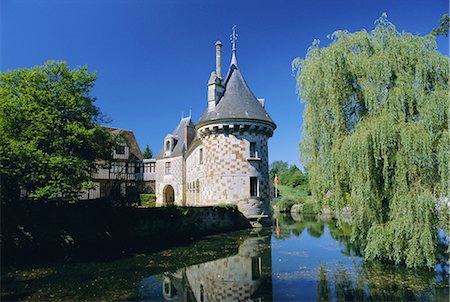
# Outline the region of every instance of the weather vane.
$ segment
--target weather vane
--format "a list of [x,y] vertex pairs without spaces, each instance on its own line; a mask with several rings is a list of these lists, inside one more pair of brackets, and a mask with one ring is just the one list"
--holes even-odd
[[238,39],[238,36],[236,32],[236,26],[235,24],[232,28],[232,33],[230,37],[231,43],[232,41],[232,51],[236,51],[236,43]]

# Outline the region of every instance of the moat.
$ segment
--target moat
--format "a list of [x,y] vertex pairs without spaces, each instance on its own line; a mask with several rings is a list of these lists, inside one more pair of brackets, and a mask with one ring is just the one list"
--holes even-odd
[[181,246],[152,253],[125,254],[119,259],[104,258],[81,262],[69,262],[62,264],[43,264],[28,266],[2,267],[2,300],[72,300],[195,301],[384,301],[418,300],[423,301],[448,301],[449,294],[448,255],[436,266],[434,271],[420,270],[408,270],[393,266],[363,263],[356,245],[350,242],[350,227],[345,225],[337,225],[335,221],[318,221],[315,217],[280,215],[271,228],[246,230],[212,236],[185,246]]

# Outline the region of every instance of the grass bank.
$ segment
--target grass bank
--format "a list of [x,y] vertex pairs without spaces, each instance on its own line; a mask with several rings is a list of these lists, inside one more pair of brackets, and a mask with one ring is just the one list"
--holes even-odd
[[309,214],[317,214],[319,211],[318,206],[312,198],[304,187],[299,186],[297,187],[293,187],[285,185],[278,185],[278,189],[280,194],[280,197],[271,201],[272,212],[290,212],[294,205],[299,205],[302,213]]

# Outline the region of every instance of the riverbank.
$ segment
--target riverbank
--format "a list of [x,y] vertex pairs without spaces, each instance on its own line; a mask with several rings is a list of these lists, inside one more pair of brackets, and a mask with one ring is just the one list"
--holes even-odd
[[22,263],[34,263],[50,261],[89,260],[99,256],[103,258],[115,258],[127,253],[143,251],[153,251],[178,244],[183,244],[200,238],[209,235],[232,231],[251,227],[248,221],[235,207],[180,207],[146,208],[112,207],[105,203],[81,203],[64,205],[46,204],[32,205],[28,204],[16,205],[12,207],[2,207],[2,230],[1,239],[2,265]]

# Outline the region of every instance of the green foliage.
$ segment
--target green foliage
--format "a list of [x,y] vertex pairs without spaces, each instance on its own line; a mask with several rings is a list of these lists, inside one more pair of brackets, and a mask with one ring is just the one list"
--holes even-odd
[[450,24],[449,16],[448,14],[444,14],[440,20],[440,25],[431,32],[432,35],[439,36],[439,35],[448,36],[449,32]]
[[324,266],[322,262],[319,269],[319,275],[317,283],[317,297],[316,301],[321,302],[326,302],[331,301],[330,287],[329,284],[326,267]]
[[149,146],[147,145],[143,154],[144,159],[149,159],[153,157],[153,154]]
[[396,219],[391,219],[385,224],[378,224],[370,228],[368,234],[368,243],[366,249],[366,259],[377,259],[390,260],[396,263],[400,263],[404,261],[408,267],[418,267],[423,266],[434,267],[435,261],[435,257],[427,257],[424,255],[434,255],[437,244],[437,221],[435,213],[436,202],[432,194],[428,192],[412,192],[404,196],[397,196],[392,200],[391,211],[391,215]]
[[156,195],[154,194],[140,194],[140,201],[141,207],[155,207],[156,205]]
[[222,208],[225,209],[232,211],[238,211],[238,206],[235,204],[218,204],[220,205],[211,206],[214,208],[218,209]]
[[281,199],[272,202],[272,206],[276,206],[280,212],[290,212],[291,209],[293,205],[298,204],[302,205],[302,213],[313,214],[317,214],[318,210],[316,206],[317,202],[313,201],[310,196],[289,196],[285,197],[282,197]]
[[290,165],[286,162],[279,160],[275,161],[273,161],[270,165],[270,172],[269,172],[272,179],[282,171],[287,170],[288,170],[289,166]]
[[309,186],[303,187],[293,187],[285,185],[279,185],[281,184],[278,185],[279,195],[277,196],[292,198],[296,198],[303,197],[311,195],[310,194]]
[[447,195],[449,180],[448,82],[449,76],[449,58],[437,53],[434,35],[418,36],[407,33],[399,33],[383,14],[372,32],[364,30],[354,33],[339,31],[332,34],[332,44],[321,49],[316,41],[310,49],[305,59],[294,59],[293,66],[297,73],[297,84],[300,95],[305,104],[303,134],[304,139],[300,146],[302,159],[309,173],[313,199],[324,200],[325,196],[331,194],[334,208],[341,209],[349,203],[352,209],[353,237],[366,244],[366,259],[388,259],[411,267],[424,266],[433,267],[435,260],[435,249],[437,214],[436,209],[437,198]]
[[[282,190],[283,189],[290,192],[287,195],[293,195],[297,196],[309,195],[310,193],[308,176],[302,173],[302,171],[295,165],[289,166],[288,162],[278,161],[274,161],[270,166],[269,176],[272,181],[277,174],[279,181],[279,189],[282,195],[286,195]],[[296,190],[292,190],[293,187]]]
[[88,72],[87,67],[82,67],[72,70],[63,62],[50,62],[42,66],[5,72],[0,73],[0,170],[3,179],[2,190],[2,199],[6,201],[18,199],[18,187],[26,189],[29,199],[51,200],[63,197],[69,200],[76,200],[80,192],[91,187],[90,174],[97,168],[95,159],[107,159],[111,157],[110,151],[113,143],[109,133],[97,125],[100,117],[99,109],[94,105],[95,99],[88,95],[93,86],[96,76]]

